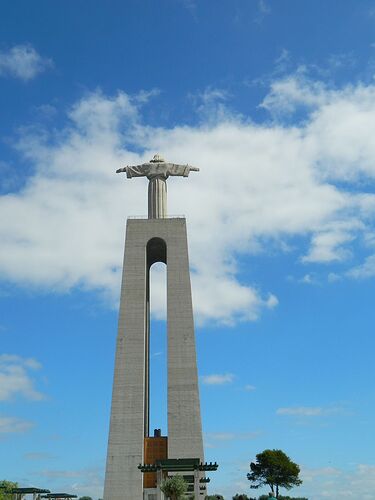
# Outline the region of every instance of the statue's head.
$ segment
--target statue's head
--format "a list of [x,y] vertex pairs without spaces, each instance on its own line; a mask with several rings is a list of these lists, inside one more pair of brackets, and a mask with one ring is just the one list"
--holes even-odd
[[151,160],[149,161],[152,163],[161,163],[166,161],[158,154],[155,154]]

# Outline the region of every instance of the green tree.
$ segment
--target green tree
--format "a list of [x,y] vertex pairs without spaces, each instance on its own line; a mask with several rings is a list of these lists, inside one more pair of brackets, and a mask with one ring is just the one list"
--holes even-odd
[[161,487],[162,492],[168,497],[172,500],[179,500],[183,497],[186,492],[188,487],[187,483],[181,475],[175,475],[170,477],[169,477],[162,482]]
[[268,449],[256,455],[256,463],[252,462],[250,465],[251,472],[247,474],[248,480],[253,483],[250,487],[253,488],[258,488],[266,485],[269,486],[273,494],[279,499],[279,487],[285,488],[288,490],[295,486],[302,484],[302,480],[298,478],[300,471],[300,467],[295,463],[281,450],[270,450]]
[[223,496],[218,494],[213,494],[215,495],[207,495],[205,498],[205,500],[224,500],[224,497]]
[[248,496],[245,494],[237,494],[231,498],[233,499],[231,500],[250,500]]
[[0,481],[0,500],[13,500],[13,497],[11,493],[11,490],[18,487],[18,483],[5,480],[1,480],[3,481]]
[[88,496],[83,496],[78,499],[79,500],[93,500],[92,497]]

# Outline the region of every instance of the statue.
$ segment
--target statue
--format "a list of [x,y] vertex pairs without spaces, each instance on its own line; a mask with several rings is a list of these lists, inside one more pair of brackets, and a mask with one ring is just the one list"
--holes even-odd
[[190,171],[199,171],[199,168],[194,167],[187,165],[179,165],[165,162],[165,160],[158,155],[154,155],[153,159],[148,162],[141,165],[133,166],[128,166],[116,170],[116,173],[126,172],[127,178],[138,177],[142,177],[146,176],[149,180],[148,195],[148,219],[161,218],[167,217],[167,188],[166,181],[169,176],[177,176],[188,177]]

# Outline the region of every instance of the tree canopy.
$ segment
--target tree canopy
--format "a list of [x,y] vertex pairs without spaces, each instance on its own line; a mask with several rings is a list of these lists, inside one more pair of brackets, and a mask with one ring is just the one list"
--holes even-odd
[[0,483],[0,500],[13,500],[13,495],[11,494],[11,490],[18,487],[18,483],[5,480],[1,480]]
[[264,486],[269,486],[273,494],[279,499],[279,488],[281,487],[288,490],[295,486],[301,485],[303,480],[299,479],[300,467],[295,463],[281,450],[274,449],[274,450],[267,449],[256,455],[256,462],[252,462],[250,465],[251,472],[247,474],[248,480],[253,483],[250,487],[253,488],[258,488]]
[[162,492],[168,497],[172,500],[178,500],[182,498],[186,492],[188,487],[187,483],[181,475],[175,475],[170,477],[169,477],[162,482],[161,487]]

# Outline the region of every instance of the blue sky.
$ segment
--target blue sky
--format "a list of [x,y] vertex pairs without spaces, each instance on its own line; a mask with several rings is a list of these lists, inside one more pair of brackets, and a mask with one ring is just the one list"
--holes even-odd
[[[206,459],[219,461],[219,471],[212,475],[211,492],[223,493],[228,500],[233,493],[250,492],[246,474],[251,460],[264,448],[281,448],[301,466],[303,485],[294,492],[316,500],[343,498],[374,499],[375,469],[372,444],[375,398],[373,385],[375,242],[375,82],[375,5],[372,1],[294,0],[203,0],[31,2],[14,0],[0,6],[0,449],[1,476],[24,484],[102,497],[125,225],[127,216],[146,214],[146,180],[127,181],[113,173],[121,166],[147,161],[157,152],[176,163],[187,163],[200,167],[199,175],[169,180],[169,213],[187,215]],[[152,426],[166,428],[164,301],[164,270],[162,265],[153,269]]]

